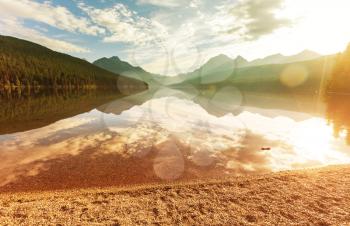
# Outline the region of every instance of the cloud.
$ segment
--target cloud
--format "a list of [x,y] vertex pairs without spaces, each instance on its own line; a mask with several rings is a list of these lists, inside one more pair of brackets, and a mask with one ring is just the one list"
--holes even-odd
[[[30,131],[15,134],[12,138],[6,137],[0,140],[2,164],[0,166],[0,186],[10,182],[19,182],[18,186],[22,184],[20,178],[31,177],[47,172],[43,178],[52,185],[52,179],[57,171],[76,176],[74,179],[101,179],[94,174],[101,171],[105,175],[129,175],[124,178],[133,178],[138,175],[147,179],[152,178],[153,172],[160,178],[166,180],[176,179],[180,177],[191,178],[193,170],[197,172],[196,176],[205,175],[213,169],[221,175],[228,172],[235,174],[274,171],[332,164],[349,163],[350,159],[348,148],[345,143],[341,146],[332,145],[343,141],[334,139],[331,128],[323,118],[312,118],[298,122],[288,117],[268,117],[261,115],[257,109],[253,113],[245,111],[236,116],[229,114],[222,117],[216,117],[208,113],[199,105],[188,99],[180,99],[176,97],[169,97],[157,98],[158,94],[151,100],[118,115],[108,114],[96,111],[76,116],[72,118],[59,121],[49,126]],[[120,126],[124,123],[111,124],[106,121],[106,117],[119,121],[132,121],[127,127]],[[145,172],[150,172],[149,177],[143,176]],[[269,147],[271,150],[262,150],[262,147]],[[23,180],[29,182],[38,180]],[[198,171],[199,167],[206,167]],[[296,115],[295,111],[289,114]]]
[[26,27],[20,22],[15,18],[0,18],[0,22],[1,24],[0,29],[0,33],[4,35],[8,35],[13,36],[35,42],[47,47],[56,51],[62,52],[73,53],[85,53],[90,52],[90,50],[76,45],[72,43],[47,37],[42,33],[36,30]]
[[276,11],[281,9],[284,0],[242,0],[234,6],[231,11],[236,20],[237,25],[233,26],[229,31],[229,33],[238,33],[243,36],[247,40],[256,40],[262,36],[267,35],[282,27],[290,26],[292,24],[290,20],[283,18],[276,18]]
[[145,4],[157,6],[162,7],[167,7],[171,8],[176,7],[182,7],[187,5],[188,6],[194,8],[199,4],[199,1],[197,0],[138,0],[137,3],[138,4],[142,5]]
[[90,17],[92,21],[100,27],[102,27],[107,31],[105,36],[103,40],[105,42],[117,42],[128,43],[136,45],[143,45],[147,43],[154,42],[155,38],[163,34],[162,27],[160,24],[146,18],[138,15],[135,11],[130,10],[128,7],[122,4],[116,4],[112,7],[101,9],[89,6],[81,2],[77,5],[79,5],[80,9],[84,11]]
[[79,32],[84,34],[93,35],[97,35],[105,31],[101,28],[92,24],[87,18],[78,17],[71,12],[66,8],[61,6],[53,6],[51,2],[47,1],[41,3],[33,1],[25,0],[18,0],[14,1],[8,0],[2,0],[0,3],[0,14],[4,17],[8,16],[25,19],[28,19],[47,24],[54,27],[67,31],[72,32]]
[[181,5],[181,1],[171,0],[163,0],[165,1],[159,0],[138,0],[137,3],[140,4],[146,4],[158,6],[165,7],[177,7]]
[[154,29],[156,34],[155,41],[147,44],[148,45],[131,48],[126,51],[128,58],[127,60],[135,64],[139,65],[152,72],[167,75],[175,75],[195,70],[209,58],[214,56],[218,52],[212,51],[212,48],[221,47],[227,50],[222,42],[231,43],[235,37],[225,32],[232,26],[233,20],[232,15],[228,12],[233,3],[227,3],[224,1],[218,1],[216,5],[224,5],[221,7],[213,7],[212,2],[206,1],[191,1],[193,7],[189,6],[189,1],[184,5],[189,7],[159,7],[152,12],[147,19],[158,25],[159,29]]
[[[198,68],[211,58],[220,54],[225,54],[233,58],[240,54],[250,60],[279,52],[285,55],[291,55],[301,51],[306,48],[314,50],[323,54],[330,54],[342,49],[349,40],[350,32],[344,28],[349,15],[347,11],[350,2],[341,0],[310,1],[282,0],[219,0],[215,1],[205,0],[169,0],[165,1],[155,0],[136,0],[136,6],[109,0],[100,0],[95,4],[80,0],[76,0],[63,4],[45,0],[0,0],[0,15],[2,21],[7,20],[17,24],[14,29],[7,23],[0,23],[1,31],[9,35],[13,35],[43,44],[54,50],[71,53],[82,53],[90,51],[75,44],[77,39],[85,41],[93,46],[97,46],[95,42],[105,42],[101,46],[115,44],[112,48],[95,49],[99,57],[108,55],[118,55],[135,65],[141,66],[150,72],[167,75],[176,75],[193,71]],[[95,54],[83,56],[94,61]],[[332,45],[323,45],[331,40]],[[101,2],[108,2],[108,7]],[[88,38],[84,35],[95,36]],[[112,52],[118,49],[118,53]]]
[[142,16],[124,4],[118,3],[108,7],[90,5],[79,0],[76,3],[82,16],[75,14],[67,8],[54,4],[50,1],[39,2],[26,0],[13,1],[5,0],[0,2],[0,11],[2,18],[13,19],[24,28],[22,32],[19,28],[11,32],[11,27],[7,27],[7,34],[14,35],[41,43],[55,50],[72,53],[77,52],[82,53],[88,50],[62,40],[56,36],[46,37],[50,30],[45,31],[46,27],[37,25],[29,28],[23,23],[31,20],[46,24],[65,31],[96,36],[105,43],[115,43],[123,46],[128,61],[141,66],[155,73],[173,75],[195,70],[203,63],[220,51],[224,50],[228,51],[227,44],[231,45],[241,37],[236,34],[226,32],[231,29],[236,19],[230,11],[233,3],[222,0],[217,1],[214,6],[211,1],[186,0],[174,1],[138,0],[137,4],[148,4],[156,6],[148,16]]
[[90,52],[90,50],[72,43],[59,39],[52,38],[47,36],[48,30],[44,27],[36,25],[31,28],[23,24],[25,20],[30,20],[45,24],[69,32],[76,32],[91,35],[97,35],[104,32],[103,29],[91,24],[87,18],[80,18],[71,13],[67,8],[60,6],[53,6],[51,2],[47,1],[41,3],[33,1],[25,0],[12,1],[6,0],[2,0],[0,3],[0,12],[1,16],[0,21],[0,32],[4,35],[14,36],[38,43],[56,51],[70,53],[85,53]]

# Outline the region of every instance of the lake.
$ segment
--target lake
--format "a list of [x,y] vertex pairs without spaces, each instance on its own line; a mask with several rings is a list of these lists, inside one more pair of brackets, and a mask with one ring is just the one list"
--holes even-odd
[[350,124],[349,109],[350,103],[345,96],[324,97],[317,93],[273,93],[245,92],[233,87],[225,87],[200,90],[192,87],[181,89],[165,88],[147,91],[129,96],[122,96],[109,92],[45,92],[34,94],[21,94],[2,95],[0,105],[0,157],[2,161],[0,168],[0,191],[23,191],[115,186],[150,183],[158,183],[256,174],[337,164],[350,163],[350,140],[348,130]]

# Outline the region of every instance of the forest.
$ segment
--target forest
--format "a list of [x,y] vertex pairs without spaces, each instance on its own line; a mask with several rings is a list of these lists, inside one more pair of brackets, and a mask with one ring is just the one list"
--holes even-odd
[[330,80],[328,84],[327,91],[329,93],[335,93],[350,94],[350,44],[349,44],[346,50],[342,53],[337,55],[336,60],[335,66]]
[[0,36],[0,90],[29,89],[45,88],[66,89],[94,89],[98,88],[111,89],[120,89],[120,80],[122,80],[122,85],[133,86],[144,86],[145,84],[137,80],[131,79],[109,72],[90,63],[85,60],[73,57],[68,55],[53,51],[45,47],[28,41],[6,36]]
[[350,44],[344,52],[337,55],[335,65],[331,76],[328,82],[325,95],[325,99],[327,103],[327,117],[329,121],[332,125],[336,136],[345,135],[348,143],[350,144],[350,101],[349,97],[350,93]]

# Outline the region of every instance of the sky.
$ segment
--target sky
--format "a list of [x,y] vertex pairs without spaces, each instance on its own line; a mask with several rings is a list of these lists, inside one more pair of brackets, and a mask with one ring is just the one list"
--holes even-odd
[[35,42],[55,50],[86,59],[91,62],[103,57],[116,56],[134,65],[140,66],[149,72],[165,75],[175,75],[195,70],[210,58],[223,53],[232,58],[240,55],[249,60],[260,58],[273,54],[280,53],[286,55],[292,55],[307,49],[315,51],[321,54],[332,54],[343,50],[350,41],[350,28],[348,24],[349,18],[350,1],[345,0],[188,0],[85,0],[0,0],[0,34],[13,36]]

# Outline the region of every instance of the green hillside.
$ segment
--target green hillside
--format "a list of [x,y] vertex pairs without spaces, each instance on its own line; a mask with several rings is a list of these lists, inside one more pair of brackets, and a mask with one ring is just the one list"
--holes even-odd
[[144,83],[118,75],[102,69],[84,60],[54,51],[40,45],[28,41],[6,36],[0,36],[0,89],[29,88],[46,88],[83,89],[110,88],[119,90],[129,86],[145,89]]

